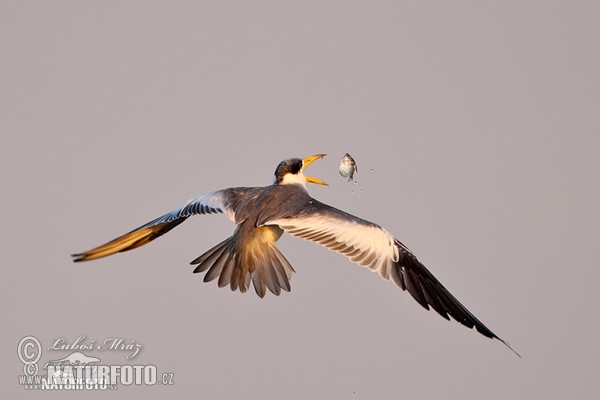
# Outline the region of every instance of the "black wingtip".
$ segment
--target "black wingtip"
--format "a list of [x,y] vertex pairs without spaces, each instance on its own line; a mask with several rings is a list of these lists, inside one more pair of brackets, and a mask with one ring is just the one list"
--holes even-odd
[[520,358],[522,358],[522,356],[507,342],[500,338],[496,336],[493,337],[501,342],[509,349]]

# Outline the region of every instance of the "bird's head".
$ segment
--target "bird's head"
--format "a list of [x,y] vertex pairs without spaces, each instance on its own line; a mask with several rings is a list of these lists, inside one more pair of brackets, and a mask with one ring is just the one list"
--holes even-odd
[[303,159],[295,158],[284,160],[280,162],[275,171],[275,175],[274,184],[300,184],[305,186],[307,182],[310,182],[323,185],[329,185],[326,183],[318,179],[304,175],[303,171],[306,167],[319,158],[323,158],[326,154],[315,154],[317,155],[310,156]]

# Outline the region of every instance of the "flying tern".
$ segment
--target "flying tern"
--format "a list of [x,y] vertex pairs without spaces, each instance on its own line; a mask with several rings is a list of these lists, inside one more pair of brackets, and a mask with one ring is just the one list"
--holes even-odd
[[377,272],[386,280],[392,280],[402,289],[409,292],[416,301],[426,309],[432,308],[446,320],[452,318],[470,328],[474,328],[488,338],[495,338],[519,355],[508,343],[498,337],[453,296],[407,247],[381,226],[320,202],[309,195],[306,188],[308,182],[327,185],[324,181],[304,175],[304,168],[326,154],[317,154],[303,159],[295,158],[284,160],[276,167],[273,184],[265,187],[233,187],[212,192],[191,200],[180,207],[141,226],[107,243],[85,252],[72,255],[74,262],[87,261],[138,248],[165,234],[193,215],[224,213],[237,225],[234,234],[192,261],[195,273],[204,273],[205,283],[217,279],[219,287],[230,286],[231,290],[247,291],[251,283],[259,297],[264,297],[267,290],[278,296],[282,290],[290,292],[290,279],[294,269],[275,244],[284,232],[322,245],[347,257],[353,262]]

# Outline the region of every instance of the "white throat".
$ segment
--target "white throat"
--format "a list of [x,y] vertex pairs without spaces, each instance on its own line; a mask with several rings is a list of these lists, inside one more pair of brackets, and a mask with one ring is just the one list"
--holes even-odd
[[288,173],[284,176],[282,181],[281,184],[300,184],[305,187],[307,182],[306,178],[302,171],[300,171],[300,172],[296,174]]

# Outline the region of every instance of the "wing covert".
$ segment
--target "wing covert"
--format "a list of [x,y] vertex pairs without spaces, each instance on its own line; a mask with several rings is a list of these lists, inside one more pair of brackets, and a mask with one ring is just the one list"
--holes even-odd
[[351,215],[335,208],[322,204],[315,212],[282,219],[272,220],[264,224],[276,224],[287,233],[304,239],[313,241],[346,256],[352,261],[379,273],[386,279],[391,278],[391,265],[399,258],[398,249],[392,235],[378,225]]

